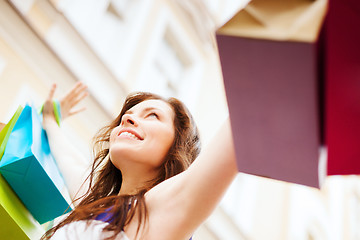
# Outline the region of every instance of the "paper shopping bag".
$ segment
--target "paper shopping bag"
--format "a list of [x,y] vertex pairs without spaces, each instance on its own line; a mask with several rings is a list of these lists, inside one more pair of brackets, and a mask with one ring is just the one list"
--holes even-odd
[[326,114],[325,123],[326,140],[328,152],[328,175],[337,175],[360,174],[360,87],[360,33],[359,29],[360,23],[360,2],[355,0],[330,0],[329,9],[326,25],[326,59],[325,63],[326,75]]
[[[33,217],[25,207],[1,175],[0,176],[0,236],[5,239],[39,239],[44,232],[44,229],[40,225]],[[22,111],[22,107],[20,106],[15,113],[11,119],[4,127],[0,133],[0,162],[3,155],[8,139],[13,128],[16,122]]]
[[21,107],[20,105],[10,120],[7,124],[3,126],[2,130],[0,132],[0,161],[2,157],[11,132],[22,111],[23,109],[22,105]]
[[67,192],[63,179],[51,154],[45,131],[42,128],[41,121],[35,109],[27,104],[24,108],[11,133],[2,159],[0,163],[0,172],[34,217],[41,224],[51,220],[71,210],[69,207],[70,198]]
[[8,184],[0,174],[0,233],[1,239],[14,239],[18,240],[25,239],[38,239],[46,232],[43,228],[34,218]]
[[239,171],[284,181],[318,187],[318,155],[320,143],[318,77],[318,53],[317,42],[326,11],[327,1],[323,0],[312,1],[306,0],[253,0],[217,31],[216,36],[233,133]]

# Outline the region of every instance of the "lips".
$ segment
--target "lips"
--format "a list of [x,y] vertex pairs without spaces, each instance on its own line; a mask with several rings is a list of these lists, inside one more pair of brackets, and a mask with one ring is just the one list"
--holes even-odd
[[127,128],[126,128],[119,130],[118,136],[123,136],[135,139],[136,140],[143,140],[143,139],[135,130]]

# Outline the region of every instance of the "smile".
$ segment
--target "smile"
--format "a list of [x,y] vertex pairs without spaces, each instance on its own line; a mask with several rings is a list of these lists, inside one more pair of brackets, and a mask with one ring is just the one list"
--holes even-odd
[[119,135],[119,137],[127,137],[131,138],[135,140],[141,140],[141,139],[132,133],[125,131],[123,133],[122,131]]

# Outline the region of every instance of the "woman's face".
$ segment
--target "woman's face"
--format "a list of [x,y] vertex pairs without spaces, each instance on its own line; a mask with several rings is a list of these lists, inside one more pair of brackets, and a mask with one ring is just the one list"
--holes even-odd
[[175,134],[174,125],[174,112],[169,104],[161,100],[152,100],[146,100],[136,105],[127,111],[123,116],[120,125],[113,129],[110,136],[110,158],[113,164],[119,169],[126,171],[126,168],[130,168],[141,167],[148,171],[155,171],[163,162],[173,142]]

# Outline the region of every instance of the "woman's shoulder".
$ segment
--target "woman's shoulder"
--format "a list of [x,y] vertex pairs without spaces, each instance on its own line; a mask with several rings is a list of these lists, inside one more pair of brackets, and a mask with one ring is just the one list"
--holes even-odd
[[[81,240],[79,239],[94,240],[105,239],[111,236],[113,234],[106,232],[102,232],[103,229],[108,223],[102,221],[94,220],[88,221],[78,221],[70,223],[61,228],[57,231],[55,233],[51,240]],[[130,240],[123,231],[116,238],[116,240]]]

